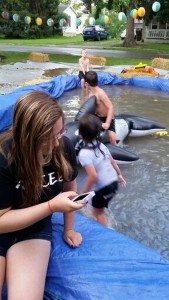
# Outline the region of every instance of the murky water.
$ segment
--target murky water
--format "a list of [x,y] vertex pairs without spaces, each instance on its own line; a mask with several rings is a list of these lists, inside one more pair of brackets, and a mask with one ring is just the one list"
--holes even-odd
[[[159,251],[164,256],[169,258],[169,137],[156,137],[152,135],[147,137],[135,138],[126,138],[125,143],[129,145],[130,149],[139,155],[140,159],[132,164],[120,166],[127,183],[127,187],[119,190],[119,192],[110,204],[109,211],[109,220],[112,227],[124,234],[133,238],[138,241]],[[127,86],[106,86],[104,88],[114,103],[116,114],[125,113],[148,117],[164,124],[169,132],[169,95],[156,91],[151,91],[147,89],[129,87]],[[82,103],[81,96],[81,89],[69,91],[62,96],[60,102],[67,116],[67,122],[72,121],[79,108]],[[80,180],[78,180],[79,188],[83,183],[83,175],[80,170]]]

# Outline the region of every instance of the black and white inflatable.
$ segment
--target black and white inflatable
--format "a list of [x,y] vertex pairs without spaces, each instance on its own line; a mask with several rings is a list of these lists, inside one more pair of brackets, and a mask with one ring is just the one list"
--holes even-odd
[[[155,121],[142,117],[124,114],[115,116],[115,127],[118,145],[116,146],[110,144],[107,137],[106,131],[103,131],[102,136],[102,141],[108,148],[114,159],[118,161],[118,163],[129,163],[135,161],[139,159],[138,155],[123,147],[122,147],[124,139],[128,136],[137,137],[141,136],[145,136],[159,131],[165,130],[165,127],[159,123]],[[92,96],[82,105],[75,117],[74,121],[66,124],[66,128],[67,130],[65,135],[70,138],[74,145],[75,149],[79,150],[81,146],[79,142],[80,139],[78,135],[78,122],[79,118],[88,113],[93,114],[95,113],[96,97]]]

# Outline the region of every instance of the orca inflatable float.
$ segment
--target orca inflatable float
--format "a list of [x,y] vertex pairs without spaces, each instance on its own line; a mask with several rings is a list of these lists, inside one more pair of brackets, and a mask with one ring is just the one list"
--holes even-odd
[[[121,114],[115,116],[115,127],[117,138],[117,139],[121,144],[127,136],[133,137],[137,137],[146,136],[157,132],[166,130],[166,127],[161,124],[160,123],[150,119],[144,117],[127,114]],[[80,117],[87,113],[93,114],[95,113],[96,97],[92,96],[82,105],[79,111],[75,117],[75,121],[78,121]]]
[[[126,149],[118,146],[112,145],[109,143],[108,142],[106,143],[104,142],[108,139],[106,139],[106,135],[103,135],[103,141],[106,145],[114,159],[118,161],[118,163],[129,163],[135,161],[139,159],[138,155],[137,155]],[[65,135],[72,141],[75,148],[78,153],[79,149],[80,151],[81,145],[78,135],[76,133],[78,129],[78,122],[73,122],[73,121],[66,124],[66,131]]]
[[[118,145],[122,145],[124,140],[128,136],[136,136],[134,137],[145,136],[157,132],[165,130],[165,127],[159,123],[155,121],[142,117],[124,114],[115,116],[115,125],[118,147],[110,144],[107,137],[107,133],[103,132],[101,136],[103,142],[108,148],[114,159],[118,161],[118,163],[129,163],[135,161],[139,159],[138,155],[135,154],[128,150]],[[95,114],[96,97],[92,96],[82,105],[75,117],[74,121],[66,124],[67,131],[65,135],[70,138],[73,143],[76,150],[80,150],[81,146],[79,142],[78,131],[78,120],[84,115],[88,113]]]

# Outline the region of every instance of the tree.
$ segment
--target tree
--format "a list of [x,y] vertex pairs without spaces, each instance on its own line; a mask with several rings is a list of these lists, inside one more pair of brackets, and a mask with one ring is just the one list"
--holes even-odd
[[91,13],[91,10],[93,1],[91,0],[82,0],[87,10]]
[[124,46],[129,47],[137,44],[134,38],[134,19],[127,13],[130,9],[134,8],[137,1],[132,0],[110,0],[106,1],[102,0],[94,0],[90,1],[86,0],[83,0],[83,1],[85,5],[90,3],[90,7],[92,3],[96,6],[95,18],[98,19],[102,9],[105,7],[110,10],[115,10],[118,12],[123,11],[124,13],[125,11],[127,16],[126,29],[126,37],[123,44]]
[[[22,0],[1,0],[1,10],[5,12],[5,10],[9,12],[9,20],[5,20],[0,17],[0,23],[2,27],[2,31],[6,36],[11,37],[30,37],[28,32],[31,32],[31,37],[32,37],[33,30],[35,34],[34,37],[39,37],[42,35],[49,35],[53,34],[53,28],[51,27],[49,28],[46,23],[47,19],[50,18],[57,20],[58,12],[58,8],[59,0],[26,0],[28,1]],[[32,20],[31,24],[28,26],[25,25],[24,18],[26,16],[30,16]],[[43,22],[42,26],[38,27],[36,24],[35,19],[38,17],[42,18]],[[13,14],[18,14],[20,17],[20,22],[13,22]]]

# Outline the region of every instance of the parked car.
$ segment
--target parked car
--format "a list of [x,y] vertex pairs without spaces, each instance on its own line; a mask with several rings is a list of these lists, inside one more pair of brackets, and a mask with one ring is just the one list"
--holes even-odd
[[[123,31],[120,36],[121,36],[121,40],[124,40],[126,36],[126,29],[124,30]],[[134,29],[134,37],[136,40],[136,29]]]
[[89,26],[91,25],[87,26],[83,29],[83,37],[84,41],[91,39],[101,41],[99,40],[105,39],[106,41],[109,37],[109,36],[108,32],[105,30],[106,29],[98,25],[95,25],[91,26],[93,25]]

